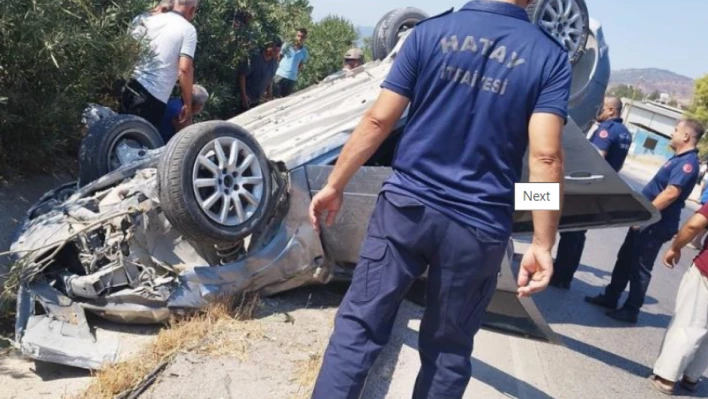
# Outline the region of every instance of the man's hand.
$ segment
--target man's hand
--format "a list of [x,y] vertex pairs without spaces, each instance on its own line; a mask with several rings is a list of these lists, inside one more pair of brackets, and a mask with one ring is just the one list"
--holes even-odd
[[328,227],[332,225],[343,203],[343,193],[331,186],[327,185],[313,197],[309,210],[310,220],[316,232],[320,233],[320,223],[323,212],[327,212],[327,214],[325,222]]
[[188,123],[187,122],[192,119],[192,110],[191,105],[184,104],[180,112],[179,119],[179,123],[183,125]]
[[675,248],[669,248],[665,254],[664,259],[664,265],[670,269],[673,269],[679,262],[681,257],[681,253],[680,249],[678,250],[673,249]]
[[550,250],[545,249],[533,244],[524,255],[522,259],[517,283],[519,287],[517,291],[519,297],[526,297],[542,291],[547,288],[553,273],[553,262]]
[[247,95],[241,95],[241,101],[243,108],[248,109],[249,109],[251,104],[250,100]]

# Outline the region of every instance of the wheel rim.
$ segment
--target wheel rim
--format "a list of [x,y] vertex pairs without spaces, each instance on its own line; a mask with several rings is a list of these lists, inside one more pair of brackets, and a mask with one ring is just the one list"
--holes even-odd
[[239,139],[231,137],[220,137],[209,142],[200,150],[194,164],[192,180],[192,185],[195,196],[201,210],[213,221],[220,225],[227,226],[235,226],[243,223],[252,217],[262,202],[264,191],[264,177],[256,155],[253,150]]
[[572,54],[579,50],[582,44],[582,37],[586,27],[582,17],[582,12],[580,7],[575,0],[549,0],[545,4],[542,10],[539,20],[540,25],[550,34],[562,43],[565,48]]
[[117,169],[124,165],[141,158],[146,154],[146,150],[150,149],[148,145],[141,140],[140,141],[141,136],[132,131],[127,131],[122,133],[113,140],[109,149],[109,161],[108,159],[109,172]]

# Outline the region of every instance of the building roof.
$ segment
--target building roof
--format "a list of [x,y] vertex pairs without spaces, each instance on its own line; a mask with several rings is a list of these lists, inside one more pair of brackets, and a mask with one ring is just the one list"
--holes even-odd
[[[634,107],[646,110],[653,113],[677,120],[677,121],[683,118],[683,111],[677,109],[653,102],[646,102],[635,100],[631,106]],[[627,98],[621,98],[624,105],[632,102],[632,100]]]

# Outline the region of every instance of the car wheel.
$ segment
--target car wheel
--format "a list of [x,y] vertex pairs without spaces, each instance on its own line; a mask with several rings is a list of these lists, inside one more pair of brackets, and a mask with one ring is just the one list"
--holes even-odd
[[79,186],[81,187],[125,165],[145,156],[147,150],[155,149],[164,146],[164,141],[155,127],[145,119],[134,115],[121,114],[103,119],[98,121],[90,127],[82,142],[79,157]]
[[575,64],[583,55],[590,30],[589,27],[589,15],[585,0],[536,0],[529,5],[526,9],[528,17],[531,21],[556,39],[568,52],[569,59],[571,64]]
[[158,187],[161,206],[171,224],[186,237],[199,242],[208,241],[214,243],[235,243],[251,234],[265,218],[264,213],[271,199],[271,181],[270,164],[258,142],[244,129],[232,123],[221,121],[209,121],[189,126],[171,139],[158,165]]
[[372,37],[372,55],[375,60],[381,60],[387,57],[395,47],[400,38],[403,33],[412,28],[419,22],[428,18],[428,14],[419,9],[411,7],[406,7],[390,11],[382,17],[375,27]]

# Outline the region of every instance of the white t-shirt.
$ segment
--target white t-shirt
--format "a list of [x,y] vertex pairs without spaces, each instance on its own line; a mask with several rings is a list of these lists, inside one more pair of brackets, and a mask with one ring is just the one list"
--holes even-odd
[[197,43],[197,37],[196,30],[192,24],[179,14],[175,12],[167,12],[146,17],[142,15],[133,20],[134,25],[131,33],[138,40],[147,40],[154,57],[143,60],[136,66],[133,76],[149,93],[166,104],[178,78],[178,72],[179,60],[181,56],[194,57]]

